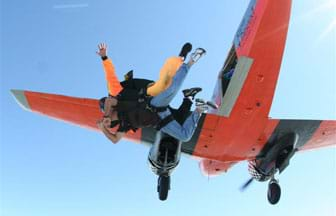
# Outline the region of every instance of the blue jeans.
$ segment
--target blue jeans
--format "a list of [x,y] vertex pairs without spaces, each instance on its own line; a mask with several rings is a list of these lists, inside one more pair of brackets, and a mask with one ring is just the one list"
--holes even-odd
[[[176,121],[174,120],[169,123],[160,130],[166,133],[175,138],[183,142],[186,142],[190,140],[197,126],[198,121],[200,118],[201,114],[195,111],[187,118],[182,126]],[[156,96],[151,100],[151,105],[157,107],[161,107],[168,106],[173,99],[179,91],[186,76],[190,67],[186,64],[182,64],[178,70],[173,78],[171,85],[167,89]],[[171,113],[168,108],[166,111],[158,113],[162,119],[172,114]]]

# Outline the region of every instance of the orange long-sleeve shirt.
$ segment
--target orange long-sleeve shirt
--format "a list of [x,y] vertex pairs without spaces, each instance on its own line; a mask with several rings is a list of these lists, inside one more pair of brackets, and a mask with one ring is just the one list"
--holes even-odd
[[108,90],[109,94],[114,96],[118,94],[122,89],[122,87],[115,72],[115,68],[111,60],[109,59],[107,59],[103,61],[103,65],[105,73],[105,76],[107,83]]

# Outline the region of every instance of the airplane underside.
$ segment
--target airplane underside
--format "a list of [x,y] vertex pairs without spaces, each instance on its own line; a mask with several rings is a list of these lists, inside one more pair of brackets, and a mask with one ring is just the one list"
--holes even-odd
[[[281,190],[275,175],[280,174],[287,168],[291,159],[297,151],[335,145],[336,121],[306,120],[285,120],[268,118],[281,65],[283,53],[285,47],[291,8],[291,0],[251,0],[242,21],[234,38],[232,46],[222,67],[217,77],[217,82],[212,99],[219,106],[219,110],[211,110],[206,114],[202,115],[195,132],[190,141],[183,143],[151,128],[138,129],[135,133],[127,133],[126,138],[132,141],[151,145],[148,161],[153,173],[158,175],[158,191],[160,200],[166,200],[171,185],[170,178],[172,172],[179,164],[181,153],[192,155],[199,158],[202,172],[208,176],[218,175],[226,171],[235,164],[242,161],[249,161],[249,170],[252,177],[242,188],[246,188],[253,180],[262,181],[269,181],[268,199],[271,204],[276,204],[280,198]],[[96,123],[101,117],[97,99],[79,98],[45,93],[17,90],[11,91],[19,103],[25,109],[60,120],[93,130],[99,131]]]

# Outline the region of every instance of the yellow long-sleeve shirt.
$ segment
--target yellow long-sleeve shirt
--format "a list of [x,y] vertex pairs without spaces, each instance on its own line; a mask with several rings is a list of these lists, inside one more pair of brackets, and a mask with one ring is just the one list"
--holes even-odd
[[[183,61],[181,57],[171,57],[166,60],[166,61],[160,71],[159,79],[153,84],[149,87],[147,89],[147,94],[152,96],[156,96],[169,87],[176,72],[179,68],[182,65]],[[115,68],[111,60],[107,59],[103,61],[103,63],[104,69],[107,82],[108,90],[110,95],[117,95],[122,89],[122,87],[115,72]]]

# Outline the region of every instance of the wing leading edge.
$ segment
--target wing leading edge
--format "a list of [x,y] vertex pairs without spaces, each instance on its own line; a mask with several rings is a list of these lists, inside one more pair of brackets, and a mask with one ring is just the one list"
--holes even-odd
[[[98,100],[94,99],[73,97],[61,95],[36,92],[20,90],[11,90],[12,95],[14,96],[16,100],[25,110],[41,114],[46,116],[82,127],[89,129],[99,131],[96,124],[97,120],[101,118],[102,114],[99,108],[98,104]],[[136,133],[128,133],[126,138],[130,139],[134,141],[139,141],[141,132],[140,130]]]
[[98,106],[98,101],[94,99],[81,98],[71,97],[60,95],[44,93],[28,91],[18,90],[10,90],[18,103],[25,109],[29,111],[35,112],[53,118],[78,125],[90,129],[97,130],[96,122],[101,116]]

